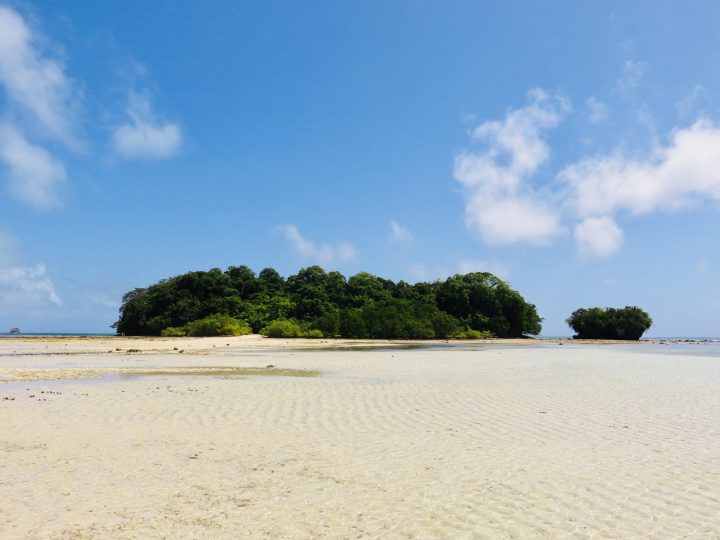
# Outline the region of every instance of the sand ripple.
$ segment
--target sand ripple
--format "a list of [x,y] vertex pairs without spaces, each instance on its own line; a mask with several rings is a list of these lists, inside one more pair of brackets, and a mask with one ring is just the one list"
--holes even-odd
[[[318,369],[323,375],[315,378],[257,377],[242,379],[161,375],[112,382],[35,384],[8,392],[0,385],[0,396],[13,394],[15,401],[0,401],[3,426],[0,446],[0,538],[428,538],[592,538],[718,538],[720,534],[720,363],[718,359],[638,354],[591,347],[560,347],[551,349],[456,351],[284,352],[235,359],[238,366],[272,364],[291,369]],[[177,365],[177,356],[144,358],[155,366]]]

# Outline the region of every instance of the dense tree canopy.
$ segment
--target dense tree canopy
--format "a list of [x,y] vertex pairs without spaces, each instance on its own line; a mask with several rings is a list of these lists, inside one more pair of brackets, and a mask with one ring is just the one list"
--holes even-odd
[[501,337],[514,337],[541,332],[541,320],[535,308],[505,282],[490,273],[474,273],[452,276],[443,281],[411,284],[401,281],[396,283],[362,271],[348,279],[338,272],[327,272],[318,266],[308,267],[285,279],[273,269],[267,268],[257,274],[245,266],[188,273],[161,281],[146,288],[134,289],[123,296],[119,320],[112,326],[125,335],[160,335],[165,329],[167,334],[198,320],[217,315],[225,315],[246,323],[256,333],[268,328],[275,332],[280,328],[306,336],[370,338],[444,338],[458,335],[477,336],[477,331]]
[[603,339],[626,340],[639,340],[643,333],[651,327],[652,320],[648,313],[638,307],[628,307],[622,308],[581,308],[573,312],[566,322],[577,334],[574,338],[581,339]]

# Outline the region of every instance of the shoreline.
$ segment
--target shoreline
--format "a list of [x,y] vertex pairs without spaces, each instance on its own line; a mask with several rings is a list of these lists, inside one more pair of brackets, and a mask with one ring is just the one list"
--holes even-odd
[[322,345],[333,344],[339,346],[407,345],[427,345],[458,344],[462,345],[483,344],[541,344],[546,343],[555,344],[559,343],[606,344],[637,344],[667,342],[677,343],[681,342],[696,343],[718,341],[712,338],[649,338],[637,340],[582,339],[558,337],[487,338],[477,339],[448,338],[444,339],[362,339],[335,337],[311,338],[271,338],[256,334],[241,336],[170,337],[160,336],[133,336],[111,335],[55,334],[18,335],[0,334],[0,343],[16,343],[46,341],[51,342],[84,342],[96,343],[130,341],[134,342],[145,341],[149,343],[178,342],[195,343],[205,341],[211,342],[229,340],[234,344],[268,347],[272,344],[286,344],[291,342],[294,346],[312,348]]
[[24,336],[0,337],[0,358],[23,356],[86,356],[101,355],[105,356],[150,355],[166,354],[176,356],[191,355],[205,355],[282,351],[360,351],[413,349],[420,350],[508,347],[527,348],[548,346],[617,345],[639,347],[660,343],[653,341],[579,340],[555,338],[529,338],[507,339],[501,338],[466,340],[459,339],[445,340],[406,340],[323,338],[316,339],[298,338],[269,338],[255,334],[242,336],[193,337],[127,336]]

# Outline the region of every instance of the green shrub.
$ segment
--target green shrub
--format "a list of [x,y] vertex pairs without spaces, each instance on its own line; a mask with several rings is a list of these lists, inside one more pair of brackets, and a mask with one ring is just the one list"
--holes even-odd
[[303,331],[298,324],[292,320],[282,319],[277,320],[273,321],[261,330],[261,334],[267,337],[276,338],[290,338],[299,337]]
[[651,327],[652,320],[648,313],[636,306],[627,306],[623,308],[602,308],[598,307],[588,308],[581,308],[573,312],[566,322],[577,334],[575,339],[639,340],[643,333]]
[[455,334],[454,337],[461,339],[488,339],[494,337],[490,331],[480,331],[472,329],[466,329]]
[[168,337],[180,337],[187,336],[187,333],[184,327],[167,327],[161,331],[161,336]]
[[300,337],[307,338],[323,338],[324,336],[322,331],[318,329],[311,329],[302,332]]
[[195,337],[208,336],[237,336],[246,335],[252,333],[251,327],[244,322],[224,314],[215,314],[204,318],[190,322],[178,329],[173,329],[172,332],[182,331],[186,335]]

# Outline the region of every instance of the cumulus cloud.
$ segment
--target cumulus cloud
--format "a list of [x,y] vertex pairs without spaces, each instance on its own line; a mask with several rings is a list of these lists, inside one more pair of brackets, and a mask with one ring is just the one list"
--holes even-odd
[[28,141],[21,132],[9,124],[0,124],[0,158],[6,165],[8,169],[9,189],[14,197],[40,210],[46,210],[59,205],[58,190],[66,178],[65,170],[62,164],[43,148]]
[[643,160],[630,159],[620,155],[599,156],[583,160],[564,169],[559,176],[572,187],[578,213],[582,216],[597,216],[608,215],[618,210],[624,210],[636,215],[661,210],[673,211],[689,207],[705,199],[720,200],[720,128],[708,121],[702,120],[687,128],[673,132],[668,145],[655,147],[649,157]]
[[66,76],[63,65],[59,60],[48,57],[38,44],[38,39],[19,13],[6,6],[0,6],[0,81],[10,102],[17,106],[34,119],[45,134],[53,136],[74,147],[77,143],[72,130],[74,105],[79,96],[71,80]]
[[[610,217],[619,212],[625,212],[631,215],[638,215],[661,211],[677,211],[697,206],[708,200],[720,201],[720,128],[707,120],[701,120],[687,128],[675,130],[666,145],[656,145],[646,159],[633,159],[617,154],[588,158],[565,168],[558,176],[571,187],[570,197],[577,213],[582,218],[598,218],[585,220],[576,231],[576,238],[582,251],[604,255],[611,253],[618,247],[622,234]],[[597,240],[588,240],[593,235],[597,235]]]
[[493,245],[509,244],[523,242],[538,245],[545,244],[561,230],[560,219],[558,212],[542,202],[534,200],[530,197],[506,197],[491,201],[481,196],[473,196],[466,204],[469,225],[479,231],[486,243]]
[[[473,131],[473,138],[483,146],[478,150],[465,150],[455,156],[454,177],[464,187],[466,226],[488,244],[497,245],[519,243],[544,244],[568,226],[574,227],[574,236],[579,252],[587,256],[605,257],[617,252],[623,241],[623,232],[616,222],[619,215],[632,216],[658,212],[676,212],[720,201],[720,126],[704,118],[689,126],[673,130],[665,140],[652,135],[649,150],[640,157],[617,150],[608,154],[586,157],[563,167],[555,176],[555,181],[538,190],[530,182],[549,157],[549,149],[544,137],[546,131],[557,126],[570,109],[566,99],[535,90],[529,93],[529,105],[510,111],[503,120],[483,122]],[[646,68],[642,63],[630,62],[625,65],[626,87],[633,87]],[[591,97],[585,105],[597,121],[604,112],[601,102]]]
[[126,113],[128,117],[127,122],[117,127],[113,134],[113,143],[117,152],[123,156],[129,158],[161,159],[173,156],[179,151],[182,141],[182,132],[180,126],[176,123],[162,121],[157,118],[152,106],[150,99],[147,95],[134,92],[130,92]]
[[488,121],[476,127],[471,137],[482,146],[479,150],[464,150],[455,156],[454,177],[464,187],[466,202],[466,226],[481,237],[487,244],[507,244],[521,242],[536,244],[545,243],[562,231],[559,213],[534,190],[530,182],[532,177],[549,158],[549,148],[543,137],[544,131],[558,126],[569,110],[569,102],[564,96],[552,96],[539,89],[533,89],[528,94],[529,104],[522,108],[510,111],[503,121]]
[[345,242],[341,242],[333,246],[326,244],[319,244],[303,237],[298,228],[294,225],[287,224],[276,227],[276,231],[282,234],[290,243],[297,254],[303,259],[316,262],[323,264],[328,264],[336,261],[341,262],[348,262],[354,260],[357,256],[357,251],[355,247],[350,244]]
[[390,242],[399,244],[411,242],[413,240],[413,236],[409,229],[401,225],[394,220],[391,220],[390,224],[391,228],[391,232],[389,238]]
[[621,230],[617,225],[614,220],[609,217],[600,217],[596,218],[588,218],[582,221],[575,229],[575,238],[580,252],[586,254],[598,257],[606,257],[616,252],[621,245],[623,234]]

